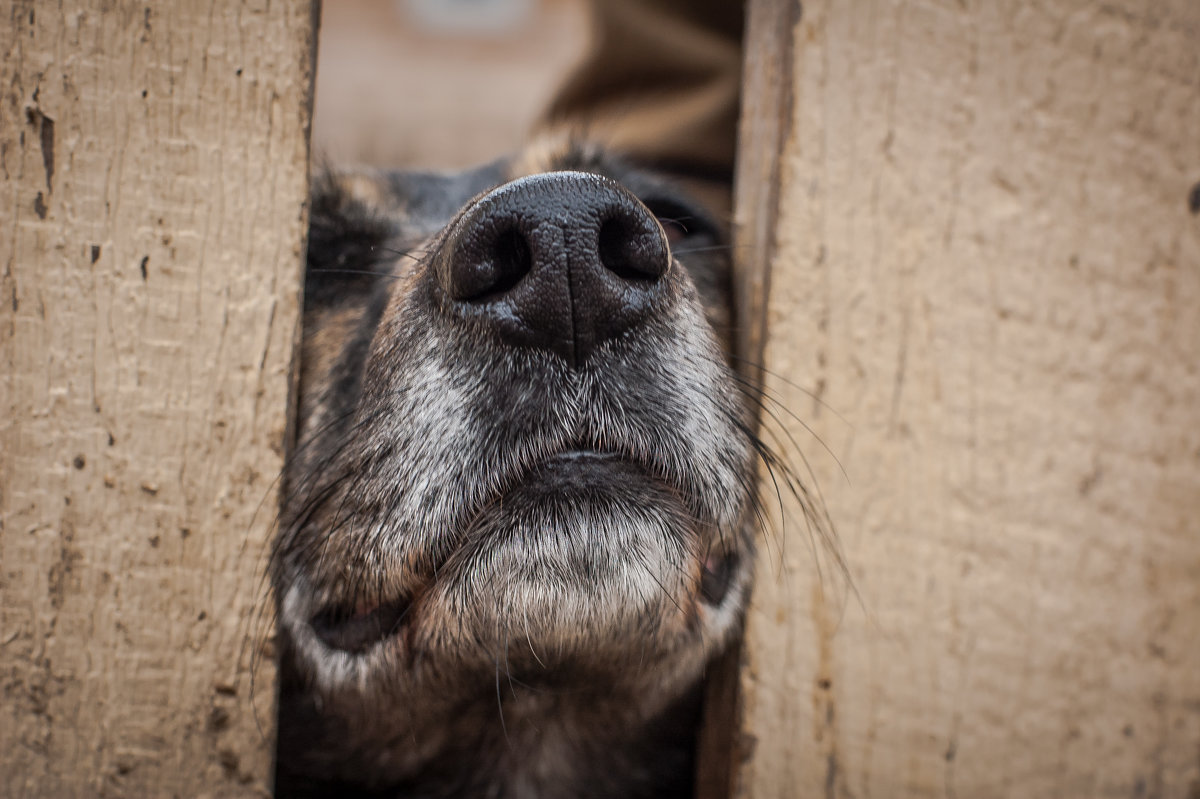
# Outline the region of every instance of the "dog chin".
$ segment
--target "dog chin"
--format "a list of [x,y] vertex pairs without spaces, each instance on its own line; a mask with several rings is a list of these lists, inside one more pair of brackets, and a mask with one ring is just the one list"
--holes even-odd
[[[506,637],[557,651],[595,652],[628,646],[630,625],[657,628],[645,632],[669,638],[692,627],[701,565],[696,525],[676,492],[635,463],[615,455],[573,451],[545,461],[479,513],[460,548],[439,571],[430,599],[429,620],[417,619],[419,637],[426,620],[435,628],[450,620],[466,629],[464,637],[485,643],[483,648],[504,647]],[[434,629],[429,636],[441,638],[445,633]]]
[[369,670],[371,662],[401,660],[493,668],[498,659],[531,672],[531,679],[565,669],[574,672],[578,663],[604,664],[652,662],[699,643],[706,561],[699,551],[701,536],[678,492],[637,463],[615,454],[571,450],[543,462],[476,514],[456,551],[439,567],[433,580],[414,595],[313,613],[301,638],[320,655],[316,661],[347,665],[350,658]]

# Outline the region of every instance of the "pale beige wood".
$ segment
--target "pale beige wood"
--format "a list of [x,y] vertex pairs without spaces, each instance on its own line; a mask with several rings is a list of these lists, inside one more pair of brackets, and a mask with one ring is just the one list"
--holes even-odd
[[[790,102],[790,75],[793,43],[790,31],[801,13],[798,3],[778,2],[749,4],[747,10],[734,206],[736,210],[733,233],[735,258],[734,301],[737,323],[734,343],[739,371],[754,385],[761,385],[770,263],[774,255],[780,185],[779,174],[780,153],[788,137],[792,121]],[[745,653],[740,643],[711,666],[706,683],[705,710],[699,739],[696,799],[726,799],[733,793],[742,763],[753,750],[753,738],[744,725],[741,684]]]
[[[747,83],[747,129],[784,125],[780,146],[745,154],[737,215],[744,268],[770,262],[765,359],[767,392],[807,422],[838,457],[848,477],[798,421],[777,413],[813,464],[862,600],[854,599],[826,557],[818,578],[805,528],[791,502],[781,531],[767,533],[743,663],[744,751],[738,795],[750,797],[1187,797],[1200,795],[1200,214],[1200,5],[1193,2],[807,2],[792,24],[753,25],[785,16],[780,0],[754,0],[748,55],[775,58],[762,83]],[[748,205],[745,183],[775,174],[779,196]]]
[[0,298],[0,679],[0,796],[262,796],[269,786],[273,692],[263,574],[286,428],[290,363],[297,325],[305,213],[314,23],[309,0],[215,3],[0,3],[2,109],[0,113]]

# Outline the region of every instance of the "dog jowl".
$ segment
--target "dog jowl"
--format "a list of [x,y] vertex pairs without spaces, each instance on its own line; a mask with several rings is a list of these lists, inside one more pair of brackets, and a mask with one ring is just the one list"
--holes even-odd
[[290,463],[272,569],[282,647],[277,792],[282,795],[465,797],[653,797],[689,795],[702,672],[736,634],[750,582],[756,446],[745,398],[722,350],[728,333],[728,250],[718,227],[672,185],[589,148],[569,144],[453,177],[418,174],[327,174],[317,181],[313,200],[299,402],[299,443]]

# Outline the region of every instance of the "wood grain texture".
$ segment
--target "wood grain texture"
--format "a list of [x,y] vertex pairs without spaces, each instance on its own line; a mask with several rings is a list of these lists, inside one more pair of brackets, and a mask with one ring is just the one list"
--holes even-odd
[[209,3],[0,3],[0,172],[5,198],[0,210],[0,647],[0,794],[7,796],[260,796],[268,790],[273,693],[263,573],[287,422],[289,372],[297,324],[306,199],[315,16],[308,0],[220,1]]
[[[775,239],[780,191],[779,162],[792,125],[790,76],[794,42],[791,33],[800,15],[799,2],[748,3],[747,7],[737,165],[734,193],[733,246],[736,262],[733,289],[737,325],[734,344],[739,370],[752,385],[761,386],[771,260],[775,253]],[[733,794],[743,761],[751,755],[754,738],[744,726],[741,684],[746,655],[739,643],[710,667],[706,683],[705,712],[699,740],[696,799],[726,799]]]
[[[736,795],[750,797],[1194,797],[1200,793],[1200,250],[1200,146],[1200,6],[1193,2],[1059,3],[807,2],[793,25],[751,26],[747,60],[772,51],[779,83],[747,84],[747,126],[785,126],[781,145],[773,151],[743,135],[742,182],[774,176],[779,196],[736,209],[747,268],[770,260],[766,352],[766,392],[801,418],[842,462],[840,467],[798,420],[777,409],[764,430],[792,434],[811,463],[842,541],[860,600],[825,560],[818,575],[804,525],[790,503],[780,530],[766,534],[742,671],[745,753]],[[777,0],[753,0],[751,21],[780,14]]]

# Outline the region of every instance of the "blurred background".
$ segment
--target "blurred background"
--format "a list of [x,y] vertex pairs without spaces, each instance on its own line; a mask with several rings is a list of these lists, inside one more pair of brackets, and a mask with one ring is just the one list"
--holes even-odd
[[338,0],[322,4],[313,129],[314,153],[335,163],[426,168],[456,168],[484,162],[520,147],[532,124],[583,52],[588,41],[587,14],[583,0]]

